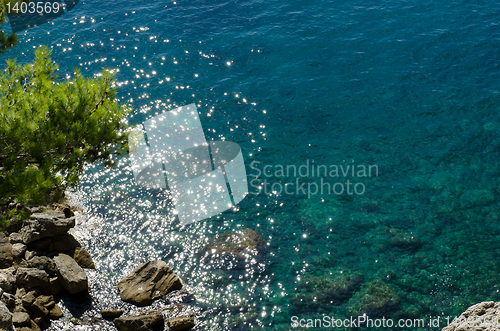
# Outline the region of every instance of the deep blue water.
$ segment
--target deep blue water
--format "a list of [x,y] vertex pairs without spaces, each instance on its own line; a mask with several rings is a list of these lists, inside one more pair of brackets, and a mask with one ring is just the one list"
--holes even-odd
[[[164,192],[141,189],[135,184],[127,157],[121,158],[118,167],[107,170],[96,164],[88,168],[73,199],[89,216],[81,218],[76,233],[94,257],[98,270],[90,273],[94,308],[120,305],[116,282],[137,265],[152,258],[164,259],[180,275],[194,299],[200,322],[199,329],[291,329],[291,317],[351,316],[356,306],[356,294],[340,304],[313,304],[300,308],[291,303],[309,275],[325,280],[345,272],[361,273],[366,284],[381,278],[401,299],[400,305],[387,312],[386,317],[429,318],[433,316],[455,316],[471,305],[484,300],[499,300],[500,210],[499,206],[500,100],[500,4],[495,1],[222,1],[83,1],[60,18],[20,34],[20,45],[1,57],[26,62],[33,58],[33,49],[43,44],[53,48],[52,57],[60,66],[60,78],[70,77],[77,66],[85,76],[98,75],[104,67],[116,71],[118,97],[135,108],[127,121],[133,126],[158,113],[196,102],[207,139],[237,142],[242,149],[250,181],[257,172],[249,165],[298,166],[313,162],[320,165],[377,165],[378,176],[352,179],[365,185],[365,194],[272,194],[248,195],[235,212],[230,211],[186,227],[179,227]],[[215,270],[206,264],[202,247],[215,233],[250,228],[261,233],[268,247],[263,259],[243,270]],[[269,185],[296,181],[275,175],[267,178]],[[308,183],[320,180],[312,177],[300,179]],[[64,321],[52,327],[63,330]]]

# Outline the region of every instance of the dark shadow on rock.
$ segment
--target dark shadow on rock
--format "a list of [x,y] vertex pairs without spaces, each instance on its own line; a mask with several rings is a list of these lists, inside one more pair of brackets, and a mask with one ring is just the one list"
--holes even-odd
[[77,318],[81,318],[86,311],[92,309],[92,298],[89,293],[68,294],[66,293],[61,295],[60,294],[60,298],[66,308],[69,310],[73,317]]

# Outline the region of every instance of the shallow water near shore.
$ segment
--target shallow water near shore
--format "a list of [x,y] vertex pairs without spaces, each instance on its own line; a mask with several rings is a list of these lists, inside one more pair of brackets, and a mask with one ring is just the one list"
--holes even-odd
[[[131,307],[120,301],[116,283],[139,264],[155,258],[165,260],[182,279],[188,292],[159,300],[154,306],[173,316],[195,311],[200,321],[199,330],[292,329],[292,316],[348,318],[358,311],[360,300],[355,294],[339,303],[326,303],[298,306],[294,300],[308,276],[326,281],[342,274],[360,273],[365,284],[382,279],[402,301],[384,315],[388,318],[442,318],[439,327],[419,329],[442,329],[446,316],[457,316],[473,303],[500,300],[500,208],[499,204],[500,102],[499,38],[500,4],[492,1],[469,3],[459,1],[417,2],[385,1],[315,2],[274,0],[241,2],[196,0],[171,2],[83,1],[62,17],[20,34],[20,45],[1,56],[27,62],[33,58],[33,49],[44,43],[53,49],[52,58],[60,65],[59,78],[71,77],[76,66],[87,76],[97,75],[105,67],[116,71],[118,97],[135,108],[128,119],[130,125],[140,124],[153,115],[195,102],[208,141],[233,141],[242,147],[251,192],[234,210],[182,227],[173,213],[168,192],[137,187],[126,155],[114,169],[104,169],[100,164],[88,166],[78,190],[69,194],[71,202],[82,208],[74,234],[93,257],[97,270],[88,272],[92,298],[84,305],[67,300],[61,306],[76,317],[91,320],[96,308]],[[215,269],[203,251],[208,239],[217,234],[247,228],[261,232],[267,246],[262,258],[240,270]],[[298,167],[309,165],[377,166],[378,172],[365,176],[323,176],[326,183],[346,185],[343,194],[296,191],[298,184],[321,183],[320,176],[283,175],[275,172],[277,165]],[[346,179],[364,188],[363,194],[347,193]],[[68,320],[54,322],[49,330],[66,330]],[[257,194],[264,179],[271,190]],[[76,327],[85,330],[104,328],[100,325]],[[291,184],[290,195],[284,191],[285,184]]]

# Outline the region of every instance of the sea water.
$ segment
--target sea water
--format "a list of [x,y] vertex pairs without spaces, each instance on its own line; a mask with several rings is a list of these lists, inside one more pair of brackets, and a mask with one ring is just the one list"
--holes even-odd
[[[119,165],[107,170],[100,164],[88,165],[77,190],[69,194],[73,203],[82,208],[75,234],[92,255],[98,269],[89,272],[92,299],[76,304],[69,299],[61,303],[65,311],[83,319],[93,317],[100,308],[131,306],[120,302],[117,282],[139,264],[152,259],[164,259],[182,279],[189,299],[161,299],[154,306],[171,310],[187,300],[191,307],[182,311],[197,313],[200,330],[293,329],[292,318],[348,318],[355,313],[360,289],[340,303],[315,303],[315,296],[328,281],[346,273],[360,275],[365,285],[380,280],[400,298],[400,304],[386,312],[385,318],[421,318],[427,321],[442,315],[439,329],[445,326],[444,317],[457,316],[469,306],[482,301],[500,299],[500,248],[499,167],[500,139],[500,4],[495,1],[328,1],[278,0],[102,1],[84,0],[62,17],[20,33],[18,46],[2,55],[2,59],[16,57],[21,64],[32,60],[34,48],[47,44],[52,50],[52,59],[59,64],[59,79],[72,78],[76,67],[87,77],[98,77],[104,67],[115,71],[118,99],[134,108],[127,121],[132,126],[179,106],[196,103],[207,141],[231,141],[240,145],[245,160],[250,194],[234,209],[184,227],[177,220],[167,191],[142,188],[135,183],[127,154],[117,160]],[[235,271],[208,264],[204,247],[214,235],[248,228],[262,233],[266,248],[259,260]],[[331,165],[343,169],[376,166],[377,172],[364,176],[338,173],[330,176]],[[304,306],[293,304],[308,278],[318,280],[309,292]],[[314,164],[329,168],[327,173],[301,175]],[[52,322],[51,330],[64,330],[72,325],[66,320]],[[275,173],[280,166],[289,173]]]

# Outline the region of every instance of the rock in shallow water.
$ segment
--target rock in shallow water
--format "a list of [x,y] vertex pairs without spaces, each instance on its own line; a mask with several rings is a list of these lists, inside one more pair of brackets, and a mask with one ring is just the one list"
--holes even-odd
[[88,281],[87,276],[84,270],[78,265],[74,259],[69,256],[65,254],[59,254],[53,258],[54,261],[58,270],[59,280],[64,288],[71,294],[75,294],[81,292],[88,291]]
[[400,305],[401,299],[390,286],[381,280],[375,280],[373,281],[362,285],[361,289],[349,300],[348,305],[352,316],[359,316],[365,314],[371,317],[376,318],[386,316]]
[[129,316],[117,318],[114,319],[113,322],[117,327],[121,331],[132,331],[130,330],[139,331],[149,331],[157,324],[163,321],[163,316],[161,312],[155,311],[149,311],[151,312],[146,312],[139,315]]
[[155,260],[147,262],[134,269],[134,271],[121,280],[118,285],[121,299],[124,301],[132,303],[138,306],[143,306],[150,305],[155,299],[159,298],[168,293],[182,288],[182,284],[180,280],[173,272],[164,261]]
[[101,312],[102,317],[106,319],[114,319],[120,317],[124,312],[124,310],[105,309],[102,309]]
[[242,269],[261,261],[265,254],[265,241],[260,233],[249,228],[238,231],[227,231],[210,238],[205,248],[207,256],[210,260],[207,264],[219,269]]
[[328,274],[324,276],[320,277],[305,276],[301,282],[297,286],[297,293],[292,295],[290,299],[292,306],[302,312],[307,310],[316,311],[320,307],[327,307],[332,304],[339,305],[347,301],[360,287],[365,278],[359,273],[353,273],[349,271],[344,271],[334,275]]
[[169,331],[182,331],[189,330],[195,326],[195,323],[194,316],[182,316],[184,317],[179,317],[167,320],[167,324],[169,328]]
[[73,257],[78,264],[83,268],[95,269],[95,265],[92,258],[88,252],[84,249],[80,247],[76,247],[74,252]]

